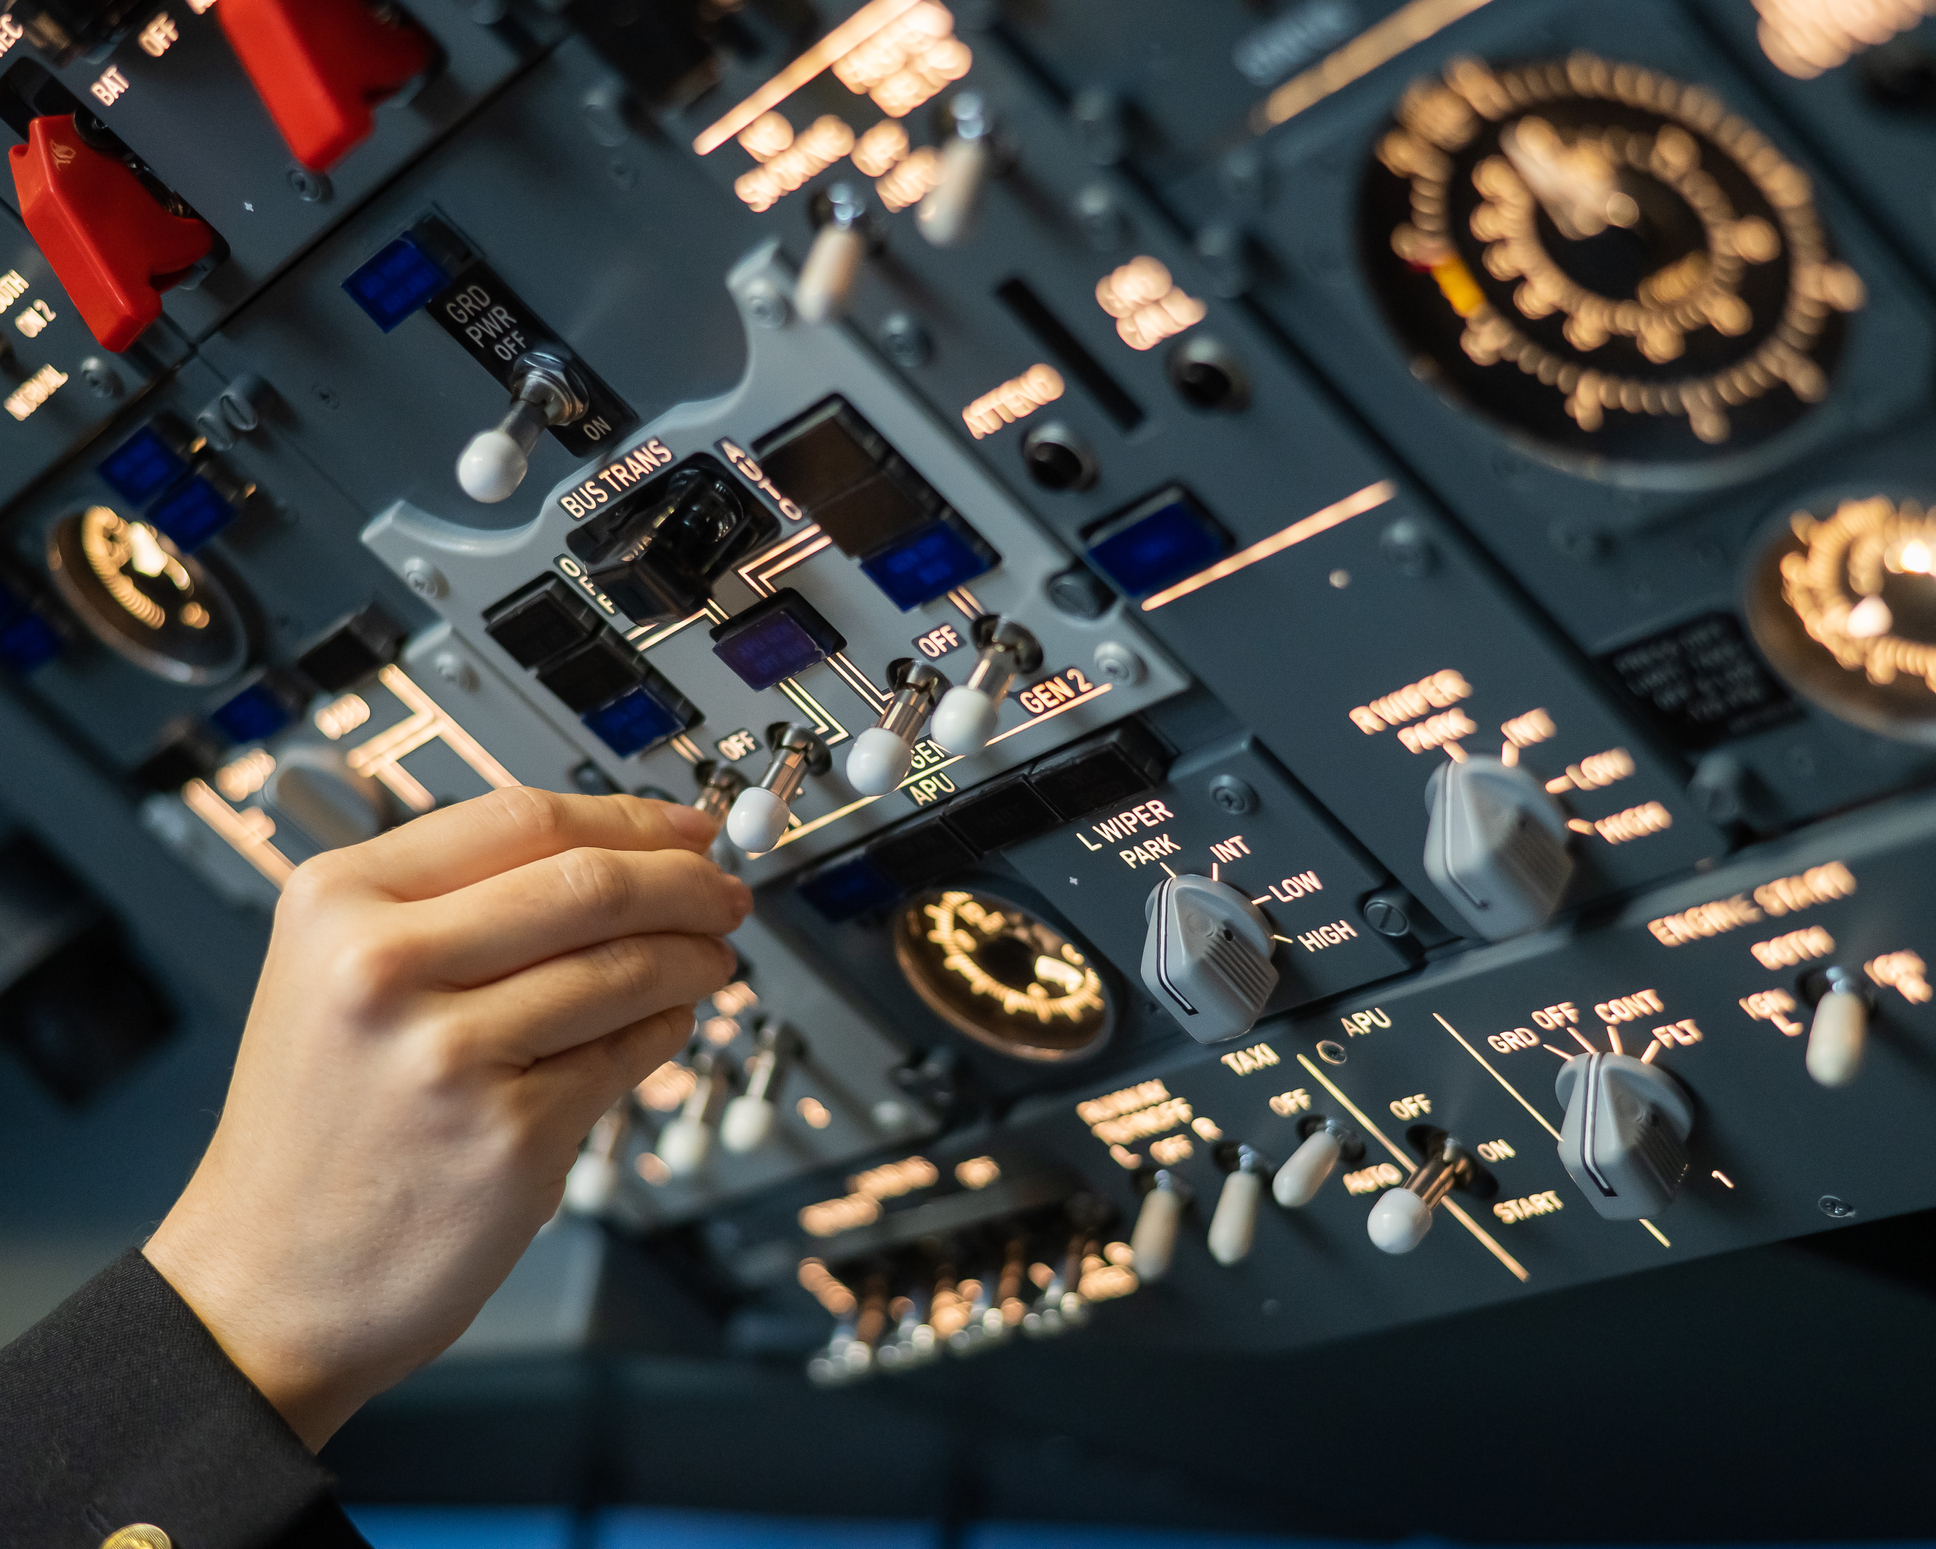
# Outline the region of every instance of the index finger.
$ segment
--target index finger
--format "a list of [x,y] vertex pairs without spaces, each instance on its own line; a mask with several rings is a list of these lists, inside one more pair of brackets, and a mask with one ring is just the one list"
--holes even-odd
[[695,809],[634,796],[565,794],[519,785],[502,789],[421,817],[340,854],[353,858],[360,880],[400,902],[432,898],[573,849],[705,851],[716,834],[715,821]]

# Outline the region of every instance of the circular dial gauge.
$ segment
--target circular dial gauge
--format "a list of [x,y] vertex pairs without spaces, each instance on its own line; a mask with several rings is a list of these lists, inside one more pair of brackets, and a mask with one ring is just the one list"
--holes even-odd
[[1782,676],[1799,691],[1841,718],[1893,738],[1936,743],[1936,513],[1914,502],[1878,496],[1844,500],[1827,515],[1797,511],[1768,540],[1750,577],[1746,615],[1757,644]]
[[926,1004],[961,1032],[1005,1054],[1026,1060],[1053,1061],[1089,1054],[1101,1046],[1113,1026],[1114,1010],[1103,980],[1081,951],[1053,928],[1006,900],[963,889],[920,894],[904,906],[895,926],[895,951],[904,975]]
[[1863,281],[1833,255],[1805,174],[1709,91],[1579,52],[1566,59],[1504,68],[1462,58],[1408,88],[1367,169],[1360,235],[1368,276],[1420,377],[1573,463],[1696,464],[1743,452],[1781,432],[1824,396],[1844,341],[1844,315],[1864,304]]
[[48,568],[62,596],[93,635],[145,670],[180,684],[205,684],[228,678],[245,666],[248,652],[247,632],[235,603],[206,569],[146,523],[126,520],[110,508],[95,505],[56,524],[48,538]]

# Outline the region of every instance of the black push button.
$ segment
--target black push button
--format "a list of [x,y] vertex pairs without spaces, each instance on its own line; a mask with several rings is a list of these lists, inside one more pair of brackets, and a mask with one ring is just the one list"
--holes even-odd
[[535,668],[580,644],[600,627],[600,613],[561,578],[548,575],[493,605],[484,615],[484,631],[522,667]]
[[299,656],[297,666],[308,679],[324,692],[340,694],[394,661],[407,632],[378,605],[373,604],[335,626]]
[[1169,756],[1151,733],[1133,721],[1116,728],[1104,737],[1039,761],[1028,772],[1029,785],[1067,822],[1148,791],[1162,779]]
[[868,846],[867,855],[876,868],[904,890],[925,886],[975,861],[979,855],[958,835],[950,829],[939,814],[895,830]]
[[637,652],[608,631],[599,638],[575,650],[539,671],[538,680],[579,716],[614,699],[643,682],[647,672]]
[[1061,820],[1047,802],[1030,788],[1024,775],[1016,774],[953,801],[945,811],[945,821],[958,837],[979,853],[985,853],[1038,836],[1058,826]]
[[799,504],[848,558],[860,558],[931,520],[945,510],[945,502],[843,398],[827,399],[804,415],[755,442],[754,451],[762,469],[782,492]]

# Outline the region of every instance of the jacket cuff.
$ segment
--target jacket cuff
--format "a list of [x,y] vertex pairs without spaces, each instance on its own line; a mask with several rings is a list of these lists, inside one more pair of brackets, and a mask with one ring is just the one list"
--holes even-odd
[[106,1534],[131,1523],[162,1527],[179,1549],[261,1549],[287,1540],[312,1549],[368,1549],[333,1499],[333,1481],[278,1413],[227,1356],[190,1308],[137,1249],[116,1261],[0,1355],[0,1519],[21,1542],[57,1549],[97,1549]]

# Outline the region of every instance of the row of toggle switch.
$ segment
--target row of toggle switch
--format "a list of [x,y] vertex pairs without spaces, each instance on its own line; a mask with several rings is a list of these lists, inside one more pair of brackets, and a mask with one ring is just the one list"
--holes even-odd
[[[847,782],[863,795],[880,797],[893,791],[907,776],[924,727],[947,753],[963,757],[981,751],[994,735],[1001,705],[1017,677],[1039,669],[1044,655],[1036,637],[1014,620],[983,614],[970,629],[978,657],[966,681],[956,686],[931,665],[905,658],[890,665],[890,696],[875,725],[857,736],[844,764]],[[832,755],[813,727],[802,723],[776,724],[767,734],[771,760],[758,782],[749,783],[714,764],[698,771],[703,789],[693,805],[716,815],[725,810],[727,837],[750,856],[764,854],[780,843],[792,821],[791,805],[810,776],[824,775],[831,769]]]

